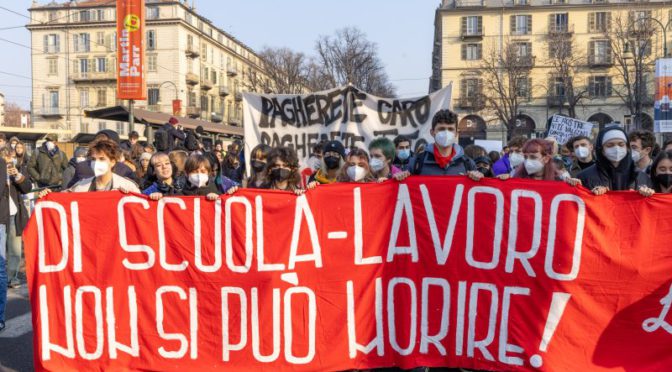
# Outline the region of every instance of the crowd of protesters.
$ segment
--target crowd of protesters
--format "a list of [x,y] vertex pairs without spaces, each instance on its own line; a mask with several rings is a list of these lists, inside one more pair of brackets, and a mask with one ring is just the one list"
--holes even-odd
[[70,160],[57,146],[54,138],[49,137],[31,156],[27,155],[25,145],[15,137],[7,140],[0,134],[0,178],[7,180],[0,184],[0,248],[0,275],[0,332],[4,327],[4,311],[7,288],[17,286],[22,247],[21,234],[29,217],[21,197],[37,188],[39,197],[55,191],[72,192],[120,191],[144,194],[154,201],[166,196],[197,195],[214,201],[222,194],[232,194],[241,188],[283,190],[299,194],[319,186],[341,182],[384,182],[392,179],[400,181],[412,175],[442,176],[462,174],[477,182],[485,177],[506,180],[512,178],[566,182],[574,186],[583,185],[599,196],[609,191],[635,190],[644,196],[672,192],[672,140],[659,147],[652,132],[636,131],[628,134],[617,126],[606,127],[600,131],[595,141],[583,136],[573,138],[562,147],[552,138],[540,139],[512,138],[501,153],[473,145],[462,148],[458,143],[458,117],[449,110],[441,110],[433,116],[431,132],[433,142],[413,152],[411,139],[399,136],[392,141],[383,137],[372,140],[367,148],[347,148],[337,140],[315,145],[305,166],[301,167],[297,153],[291,148],[259,145],[249,151],[249,171],[247,173],[242,141],[236,140],[225,148],[223,143],[217,141],[212,149],[206,149],[200,137],[201,130],[185,131],[174,117],[157,131],[153,144],[140,143],[138,133],[132,132],[128,140],[122,142],[115,131],[101,130],[86,149],[78,147]]

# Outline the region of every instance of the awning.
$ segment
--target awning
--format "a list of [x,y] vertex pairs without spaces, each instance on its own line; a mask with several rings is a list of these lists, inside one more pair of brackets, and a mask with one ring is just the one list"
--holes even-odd
[[0,133],[4,134],[8,140],[12,137],[16,137],[23,142],[27,142],[32,143],[36,142],[42,139],[48,135],[55,135],[58,137],[71,135],[73,133],[69,130],[50,129],[40,128],[28,128],[14,127],[2,126],[0,129]]
[[[238,127],[225,124],[219,124],[208,121],[177,116],[179,123],[185,128],[190,129],[194,129],[199,126],[202,126],[205,132],[221,135],[242,137],[244,132],[242,127]],[[94,118],[113,121],[128,122],[129,113],[127,108],[123,106],[116,106],[93,110],[85,110],[85,117]],[[155,126],[161,126],[168,122],[173,115],[166,113],[156,112],[134,108],[134,118],[135,122]]]

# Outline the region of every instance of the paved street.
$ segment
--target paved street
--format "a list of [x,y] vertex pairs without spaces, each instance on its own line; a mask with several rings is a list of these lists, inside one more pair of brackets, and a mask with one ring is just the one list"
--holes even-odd
[[8,290],[8,301],[6,311],[6,328],[0,335],[0,371],[33,371],[33,355],[31,315],[27,289],[26,285],[24,282],[21,287]]

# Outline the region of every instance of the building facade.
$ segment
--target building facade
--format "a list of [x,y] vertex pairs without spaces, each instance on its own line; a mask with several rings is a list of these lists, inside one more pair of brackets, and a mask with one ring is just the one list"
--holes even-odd
[[[435,15],[435,31],[430,92],[453,83],[453,107],[461,119],[459,125],[465,143],[478,139],[505,139],[516,133],[530,137],[542,136],[547,129],[548,118],[555,114],[569,114],[571,110],[576,118],[595,123],[599,127],[612,122],[622,123],[627,129],[652,127],[654,85],[653,70],[655,59],[663,56],[663,28],[672,18],[672,2],[660,0],[635,1],[621,0],[443,0]],[[510,121],[507,126],[492,101],[498,97],[500,105],[513,106],[515,113],[509,108]],[[492,88],[501,77],[501,93]],[[512,49],[515,56],[515,64],[508,57]]]
[[[260,60],[253,50],[200,15],[186,1],[168,0],[146,0],[145,73],[148,91],[146,101],[135,101],[135,107],[152,111],[170,113],[219,123],[242,126],[242,91],[246,90],[249,74],[263,74]],[[116,10],[114,0],[83,0],[41,5],[34,2],[30,9],[31,21],[27,27],[31,33],[32,46],[33,106],[33,125],[37,128],[66,129],[76,133],[94,133],[101,129],[115,129],[122,135],[128,132],[127,123],[86,118],[83,111],[125,104],[116,100]],[[142,126],[135,127],[141,134]]]

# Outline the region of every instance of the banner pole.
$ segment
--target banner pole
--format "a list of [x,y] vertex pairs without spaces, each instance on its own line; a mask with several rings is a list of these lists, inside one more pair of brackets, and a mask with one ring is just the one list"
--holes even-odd
[[129,135],[130,137],[130,133],[134,130],[134,100],[129,100]]

